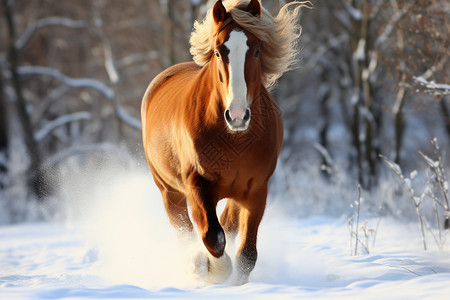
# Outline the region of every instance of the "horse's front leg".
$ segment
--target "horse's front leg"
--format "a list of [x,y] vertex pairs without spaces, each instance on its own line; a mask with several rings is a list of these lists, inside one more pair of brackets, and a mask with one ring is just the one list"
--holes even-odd
[[214,283],[223,282],[231,273],[231,260],[225,252],[225,247],[226,243],[224,231],[219,222],[216,212],[216,205],[218,200],[213,196],[211,184],[206,179],[199,175],[195,174],[190,176],[188,181],[189,185],[188,187],[190,200],[192,209],[192,216],[205,246],[209,253],[208,258],[208,276],[210,281]]
[[263,216],[266,204],[267,190],[267,186],[250,195],[252,196],[242,204],[240,212],[240,222],[241,245],[237,252],[236,259],[238,274],[238,284],[243,284],[247,282],[249,275],[254,268],[257,258],[257,249],[256,245],[258,228]]
[[217,200],[213,196],[211,192],[211,185],[206,179],[199,175],[190,175],[188,182],[189,186],[188,187],[192,208],[192,216],[197,227],[203,242],[208,251],[215,257],[219,257],[223,255],[226,242],[224,232],[217,218],[216,209]]

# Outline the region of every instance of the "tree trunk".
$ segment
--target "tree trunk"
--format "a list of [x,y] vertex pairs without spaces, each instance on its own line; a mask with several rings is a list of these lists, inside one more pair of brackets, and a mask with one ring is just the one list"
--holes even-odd
[[[318,93],[319,93],[318,98],[319,102],[322,121],[319,132],[319,142],[328,152],[328,132],[330,125],[330,116],[329,99],[331,91],[328,85],[324,84],[319,88]],[[329,165],[329,161],[324,157],[322,157],[322,163],[321,174],[328,180],[331,174],[330,171],[332,166]],[[327,72],[323,70],[322,74],[322,78],[323,82],[327,82],[326,76]]]
[[442,96],[440,100],[440,103],[442,115],[445,123],[445,126],[448,137],[450,140],[450,109],[449,109],[447,104],[446,103],[446,96]]
[[393,109],[395,125],[395,157],[394,162],[399,165],[401,164],[401,150],[403,142],[404,131],[405,127],[404,116],[404,105],[406,97],[406,93],[407,91],[404,83],[406,82],[406,74],[402,72],[401,79],[401,83],[397,94],[397,98]]
[[21,79],[18,70],[18,63],[19,53],[15,46],[16,34],[16,30],[14,22],[14,13],[13,9],[14,1],[3,0],[4,11],[7,23],[8,35],[8,57],[10,65],[10,69],[12,76],[12,82],[14,91],[16,96],[15,103],[16,103],[19,120],[22,126],[26,145],[30,160],[29,170],[27,173],[28,177],[27,179],[29,188],[37,198],[38,200],[42,200],[46,191],[43,173],[41,169],[41,157],[37,143],[34,138],[34,133],[29,114],[27,112],[25,99],[23,93],[23,89]]
[[4,93],[3,82],[3,74],[2,69],[0,64],[0,189],[4,189],[4,185],[2,181],[3,176],[8,172],[7,168],[8,150],[8,146],[9,142],[8,137],[8,119],[6,98]]

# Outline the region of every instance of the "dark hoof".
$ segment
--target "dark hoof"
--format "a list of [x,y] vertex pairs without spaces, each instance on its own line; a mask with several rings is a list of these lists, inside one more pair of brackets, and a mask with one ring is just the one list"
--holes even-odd
[[256,263],[257,257],[257,253],[256,248],[252,248],[248,249],[248,248],[236,256],[236,265],[238,273],[238,285],[244,284],[248,282],[248,279],[250,274],[254,268]]
[[221,230],[209,230],[206,235],[203,239],[203,242],[209,253],[213,256],[217,258],[221,257],[224,253],[226,241],[224,232],[222,228],[219,229]]

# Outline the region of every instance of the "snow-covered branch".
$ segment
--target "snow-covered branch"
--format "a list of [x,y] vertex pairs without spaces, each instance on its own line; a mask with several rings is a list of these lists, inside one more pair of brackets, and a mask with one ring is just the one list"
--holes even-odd
[[34,136],[36,141],[40,142],[51,132],[59,127],[69,123],[78,121],[83,120],[90,120],[92,115],[88,112],[77,112],[72,114],[64,115],[53,120],[44,125],[39,131],[35,132]]
[[63,96],[72,89],[71,87],[64,84],[62,84],[50,92],[44,97],[40,99],[39,103],[33,108],[33,112],[30,117],[32,118],[32,122],[36,125],[39,120],[42,120],[43,117],[50,106],[55,102],[64,98]]
[[158,52],[153,50],[152,51],[148,51],[144,53],[136,53],[128,55],[118,60],[116,64],[119,67],[125,67],[134,63],[142,61],[153,60],[158,59],[160,56]]
[[414,3],[412,2],[407,3],[402,9],[396,11],[392,17],[390,21],[385,27],[381,34],[380,34],[376,40],[375,44],[378,45],[383,45],[386,41],[387,39],[394,29],[396,24],[402,19],[402,17],[406,15],[412,7]]
[[117,83],[119,80],[119,74],[116,69],[113,57],[111,44],[108,39],[105,33],[101,30],[99,30],[101,39],[103,44],[104,54],[104,60],[105,68],[112,83]]
[[100,81],[88,78],[79,78],[75,79],[63,74],[59,71],[51,68],[40,66],[31,66],[27,67],[20,67],[18,72],[22,75],[36,75],[34,74],[50,76],[55,78],[67,85],[74,88],[78,88],[85,87],[92,88],[100,92],[113,104],[117,117],[122,121],[131,127],[141,131],[141,122],[128,114],[118,102],[118,101],[113,90]]
[[104,59],[104,65],[111,82],[115,84],[119,81],[119,75],[116,68],[113,56],[111,43],[103,29],[103,21],[100,15],[97,11],[94,15],[94,23],[96,27],[96,31],[103,45]]
[[437,83],[433,81],[429,81],[422,77],[423,76],[415,77],[414,75],[413,79],[421,85],[425,87],[428,91],[433,93],[434,94],[438,94],[445,95],[450,94],[450,86],[449,84],[445,84]]
[[30,39],[35,32],[40,29],[45,27],[52,26],[61,26],[76,29],[82,28],[86,26],[86,22],[78,20],[73,20],[68,18],[58,17],[50,17],[38,20],[37,20],[33,25],[29,26],[17,40],[15,43],[15,48],[20,51],[26,44]]
[[411,186],[411,179],[405,178],[401,169],[399,165],[382,155],[379,155],[380,158],[382,158],[400,180],[408,192],[411,201],[415,208],[416,214],[417,215],[421,233],[424,250],[427,250],[426,240],[425,236],[424,225],[422,217],[419,208],[422,202],[422,197],[415,196],[413,188]]
[[44,75],[53,77],[67,85],[74,88],[87,87],[94,88],[100,92],[109,99],[115,98],[114,92],[107,86],[100,81],[88,78],[72,78],[64,74],[57,70],[48,67],[40,66],[27,66],[25,67],[19,67],[19,73],[22,75]]
[[441,59],[435,64],[434,64],[421,75],[418,77],[421,77],[426,80],[427,80],[438,70],[442,70],[448,59],[448,56],[444,55],[443,55]]
[[76,155],[91,154],[97,152],[106,153],[110,154],[124,162],[128,162],[132,161],[129,155],[119,147],[116,145],[108,143],[102,143],[100,144],[94,144],[78,146],[70,147],[58,152],[50,157],[44,162],[43,167],[45,169],[50,169],[72,156]]

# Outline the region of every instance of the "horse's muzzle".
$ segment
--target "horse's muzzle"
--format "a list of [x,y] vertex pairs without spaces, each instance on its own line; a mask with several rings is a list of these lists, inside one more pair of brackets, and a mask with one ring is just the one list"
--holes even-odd
[[245,113],[242,117],[240,116],[233,116],[233,118],[230,114],[230,110],[228,109],[227,108],[224,114],[226,122],[231,131],[244,131],[248,129],[248,127],[250,120],[251,116],[251,112],[249,108],[245,109]]

